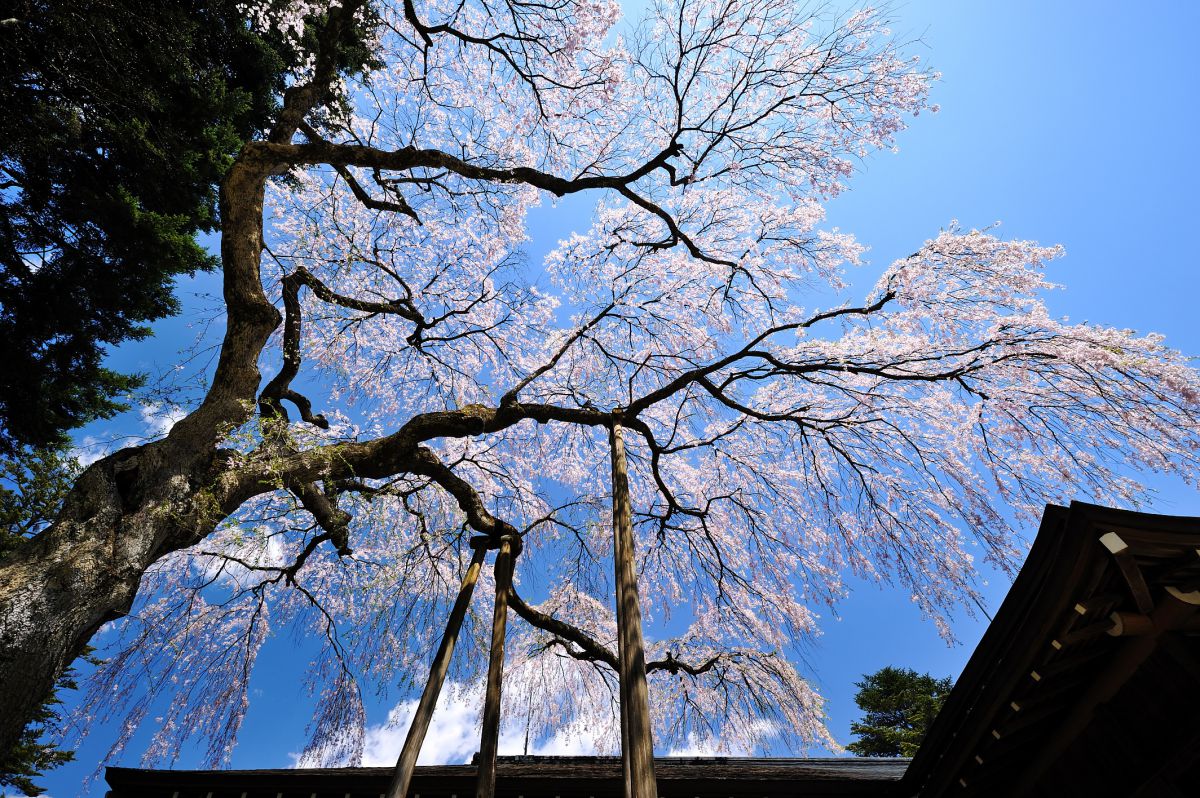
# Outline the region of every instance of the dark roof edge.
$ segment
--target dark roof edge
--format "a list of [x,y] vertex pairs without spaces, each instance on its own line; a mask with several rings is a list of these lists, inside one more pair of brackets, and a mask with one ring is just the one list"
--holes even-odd
[[[109,766],[105,770],[105,779],[112,788],[156,786],[164,784],[218,785],[228,780],[285,785],[289,782],[320,780],[377,780],[391,773],[392,767],[289,768],[242,770],[166,770]],[[795,770],[798,778],[813,778],[817,772],[834,770],[891,772],[889,781],[897,779],[899,770],[907,766],[910,760],[903,758],[841,757],[809,758],[716,757],[656,757],[655,762],[669,778],[681,778],[681,772],[689,767],[739,772],[752,779],[757,771]],[[620,757],[500,757],[501,777],[506,766],[557,765],[568,771],[580,768],[594,774],[596,766],[616,768]],[[470,776],[476,772],[475,766],[467,764],[418,766],[415,776]],[[571,777],[572,772],[563,772],[562,776]]]
[[1070,510],[1065,507],[1049,504],[1045,508],[1039,529],[1025,561],[994,618],[989,625],[917,752],[901,783],[906,794],[917,795],[932,776],[943,759],[951,753],[953,740],[960,732],[966,719],[973,713],[982,690],[992,679],[1003,663],[1005,652],[1011,650],[1012,639],[1020,630],[1021,622],[1035,606],[1050,569],[1060,556],[1065,537],[1062,533]]
[[1083,502],[1072,502],[1069,507],[1048,504],[1026,560],[904,776],[901,794],[917,795],[930,786],[930,781],[950,778],[970,753],[975,738],[987,731],[976,726],[990,717],[996,703],[1005,700],[1012,685],[1020,678],[1037,645],[1048,642],[1059,606],[1071,596],[1083,578],[1087,563],[1094,554],[1095,536],[1086,534],[1098,525],[1110,525],[1168,534],[1200,534],[1200,518],[1154,514],[1106,507]]

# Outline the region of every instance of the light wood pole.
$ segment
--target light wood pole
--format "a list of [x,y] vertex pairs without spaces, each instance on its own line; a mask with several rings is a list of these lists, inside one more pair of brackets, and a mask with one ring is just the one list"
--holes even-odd
[[495,790],[496,760],[499,731],[508,597],[511,586],[515,557],[519,552],[520,541],[513,534],[505,534],[501,538],[494,570],[496,587],[490,656],[482,724],[482,731],[477,763],[478,770],[476,793],[476,798],[493,798]]
[[440,644],[430,669],[430,673],[420,699],[401,752],[387,794],[387,798],[406,798],[415,766],[449,667],[456,641],[476,584],[487,549],[488,538],[478,537],[471,541],[474,553],[464,577]]
[[618,653],[622,730],[622,757],[625,776],[626,798],[658,798],[654,771],[652,729],[649,709],[641,615],[639,603],[627,464],[619,415],[614,415],[610,433],[612,468],[615,579],[617,599]]

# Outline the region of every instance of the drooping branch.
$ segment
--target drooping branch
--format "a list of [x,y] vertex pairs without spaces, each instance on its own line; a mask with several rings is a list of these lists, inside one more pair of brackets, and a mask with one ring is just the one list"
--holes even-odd
[[541,93],[546,88],[577,90],[600,83],[599,79],[566,83],[549,75],[546,69],[536,66],[536,59],[530,56],[533,51],[552,61],[561,54],[561,49],[550,45],[538,26],[523,30],[522,19],[528,12],[560,12],[567,4],[528,4],[520,2],[507,2],[505,10],[498,16],[510,18],[514,23],[513,31],[499,31],[490,35],[477,35],[448,22],[432,24],[427,23],[418,15],[412,0],[403,0],[404,19],[417,33],[423,44],[423,54],[427,55],[434,42],[434,37],[449,36],[468,46],[472,45],[480,47],[507,65],[519,79],[531,89],[534,102],[542,116],[546,114]]
[[510,588],[509,605],[516,614],[532,626],[543,630],[568,643],[578,646],[578,652],[566,646],[573,657],[603,663],[609,666],[615,672],[619,668],[616,655],[581,629],[531,607],[519,596],[514,588]]
[[[576,659],[604,664],[616,672],[618,668],[617,655],[582,629],[543,612],[531,606],[521,598],[514,588],[509,589],[509,607],[529,625],[554,635],[551,644],[562,646],[569,655]],[[711,670],[724,660],[742,655],[739,651],[715,654],[697,665],[680,660],[670,653],[663,659],[647,661],[646,672],[664,671],[673,674],[683,672],[697,677]]]
[[311,483],[297,483],[290,488],[300,500],[302,505],[329,535],[340,556],[347,556],[353,553],[349,545],[349,524],[351,516],[338,508],[333,500]]
[[805,330],[827,320],[845,317],[869,316],[880,311],[897,296],[893,291],[887,291],[873,302],[865,306],[845,307],[819,313],[803,321],[772,326],[755,336],[740,348],[707,364],[684,371],[662,386],[639,397],[627,405],[626,416],[637,417],[648,408],[677,394],[691,384],[696,382],[755,354],[757,348],[770,338],[783,333]]
[[398,213],[408,216],[419,225],[423,223],[417,213],[399,193],[394,193],[396,200],[392,201],[382,200],[371,197],[354,176],[349,169],[343,166],[335,166],[335,170],[344,179],[354,195],[364,206],[373,210]]
[[504,406],[515,402],[521,391],[541,376],[552,370],[571,347],[604,319],[616,308],[619,300],[615,300],[604,307],[585,323],[572,332],[548,361],[532,371],[504,394],[499,405]]

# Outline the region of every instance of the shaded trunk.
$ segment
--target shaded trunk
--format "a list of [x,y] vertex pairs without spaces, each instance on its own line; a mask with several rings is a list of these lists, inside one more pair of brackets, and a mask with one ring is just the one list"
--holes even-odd
[[508,596],[513,572],[514,555],[512,535],[503,535],[494,568],[496,588],[489,667],[485,697],[480,748],[477,761],[478,769],[476,798],[493,798],[495,791],[495,776],[500,718]]
[[656,798],[657,794],[653,757],[652,725],[649,711],[644,648],[635,563],[635,552],[626,458],[620,422],[615,419],[610,432],[612,471],[615,576],[617,599],[618,655],[622,728],[622,756],[627,798]]
[[486,537],[474,540],[475,552],[462,582],[461,588],[448,620],[444,634],[430,670],[430,674],[421,697],[396,766],[395,772],[387,794],[387,798],[406,798],[415,766],[449,667],[455,645],[486,554]]
[[[192,487],[208,478],[204,467],[185,474],[165,440],[117,453],[92,465],[79,477],[53,525],[0,561],[0,749],[7,750],[50,692],[59,675],[80,653],[101,625],[125,614],[133,603],[142,574],[155,561],[171,551],[193,543],[215,528],[218,518],[207,511],[196,512],[198,492]],[[206,494],[203,503],[207,505],[214,495]]]
[[227,326],[213,383],[199,407],[176,425],[165,440],[122,450],[93,464],[79,476],[55,522],[0,563],[0,751],[11,747],[38,707],[45,701],[63,670],[75,659],[102,624],[125,614],[133,604],[141,577],[149,566],[169,552],[197,543],[249,496],[270,488],[257,483],[238,482],[224,453],[217,448],[228,432],[249,417],[259,384],[258,356],[281,316],[263,293],[258,273],[261,248],[264,184],[272,166],[244,152],[223,181],[221,194],[223,263]]

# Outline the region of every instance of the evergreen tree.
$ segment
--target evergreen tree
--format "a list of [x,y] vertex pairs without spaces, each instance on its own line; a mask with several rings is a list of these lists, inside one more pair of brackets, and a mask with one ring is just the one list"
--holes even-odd
[[101,365],[107,346],[148,335],[147,323],[177,312],[174,278],[218,265],[195,237],[218,226],[217,184],[242,144],[262,128],[274,110],[288,56],[285,48],[251,32],[235,0],[0,0],[0,195],[0,362],[0,454],[11,454],[19,446],[42,447],[65,442],[65,431],[121,410],[120,396],[141,384],[140,376],[118,373]]
[[914,755],[952,688],[953,680],[949,677],[940,679],[905,668],[896,668],[888,666],[868,675],[854,685],[859,688],[855,698],[856,705],[864,712],[862,722],[851,723],[851,732],[859,738],[845,747],[857,756],[910,757]]

